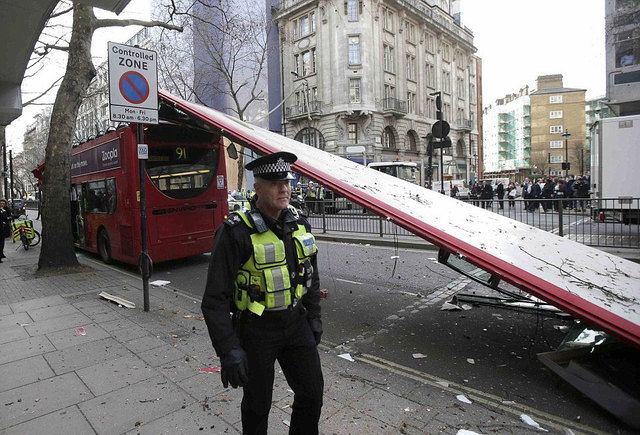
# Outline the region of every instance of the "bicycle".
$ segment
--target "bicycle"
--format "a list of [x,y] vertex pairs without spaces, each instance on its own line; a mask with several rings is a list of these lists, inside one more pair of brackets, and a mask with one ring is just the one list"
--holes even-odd
[[16,242],[20,242],[25,251],[29,249],[29,247],[35,246],[39,244],[41,237],[39,232],[34,229],[32,221],[27,219],[26,216],[21,216],[11,224],[14,244]]

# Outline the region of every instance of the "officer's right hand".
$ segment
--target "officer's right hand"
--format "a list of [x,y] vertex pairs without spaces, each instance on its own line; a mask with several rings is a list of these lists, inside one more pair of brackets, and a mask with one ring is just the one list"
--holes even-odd
[[248,382],[248,363],[247,356],[244,350],[238,347],[232,349],[221,357],[221,379],[224,387],[228,388],[229,383],[233,388],[242,387]]

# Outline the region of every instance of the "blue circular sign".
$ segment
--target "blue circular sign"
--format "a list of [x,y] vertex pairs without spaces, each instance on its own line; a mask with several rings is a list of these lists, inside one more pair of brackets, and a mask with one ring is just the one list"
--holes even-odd
[[128,71],[122,75],[119,84],[120,93],[127,101],[133,104],[141,104],[148,98],[150,89],[147,81],[143,75],[135,71]]

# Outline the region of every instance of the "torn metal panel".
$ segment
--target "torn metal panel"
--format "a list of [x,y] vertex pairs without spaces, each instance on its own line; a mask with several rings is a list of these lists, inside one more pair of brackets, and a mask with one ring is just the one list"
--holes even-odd
[[220,132],[234,142],[244,145],[262,154],[286,151],[295,153],[299,159],[293,166],[296,171],[317,181],[337,193],[392,221],[396,224],[448,251],[464,257],[470,263],[575,316],[640,348],[640,265],[544,231],[374,170],[343,158],[254,126],[211,109],[161,92],[162,102],[179,110],[184,117],[198,123],[206,128]]
[[129,301],[120,297],[110,294],[104,291],[102,291],[98,296],[118,304],[127,308],[135,308],[135,303]]

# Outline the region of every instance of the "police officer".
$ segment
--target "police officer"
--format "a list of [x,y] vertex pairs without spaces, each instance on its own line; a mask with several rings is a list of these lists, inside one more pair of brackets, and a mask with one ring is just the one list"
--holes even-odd
[[212,343],[221,361],[221,378],[224,386],[243,387],[244,391],[241,407],[243,434],[266,434],[274,379],[274,364],[277,359],[294,394],[289,434],[317,434],[322,404],[323,378],[317,349],[322,333],[322,324],[320,318],[320,296],[316,254],[317,248],[308,223],[289,203],[291,191],[290,181],[292,177],[290,165],[298,158],[292,153],[280,152],[254,160],[244,167],[254,173],[256,198],[251,211],[241,211],[231,214],[217,230],[212,252],[205,292],[201,306]]

